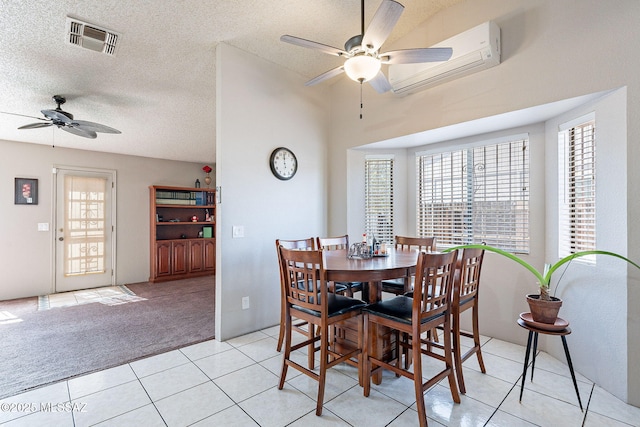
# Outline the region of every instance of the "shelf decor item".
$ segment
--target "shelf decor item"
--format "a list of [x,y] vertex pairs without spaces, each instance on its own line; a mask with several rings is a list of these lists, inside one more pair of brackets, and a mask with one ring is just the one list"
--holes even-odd
[[210,173],[212,170],[212,168],[210,166],[206,165],[201,169],[205,172],[205,176],[204,181],[208,189],[210,185],[212,180],[211,181]]

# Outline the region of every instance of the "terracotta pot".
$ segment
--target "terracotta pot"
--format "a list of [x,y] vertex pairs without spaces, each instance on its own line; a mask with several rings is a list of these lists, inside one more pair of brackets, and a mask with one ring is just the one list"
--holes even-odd
[[562,300],[556,297],[550,297],[551,301],[541,300],[539,295],[535,294],[527,295],[527,301],[529,305],[532,318],[535,322],[550,324],[554,324],[558,316],[559,311],[562,304]]

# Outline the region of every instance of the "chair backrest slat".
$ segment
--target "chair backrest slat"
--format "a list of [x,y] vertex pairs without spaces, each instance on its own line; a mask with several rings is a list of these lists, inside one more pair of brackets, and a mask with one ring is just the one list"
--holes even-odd
[[465,248],[462,252],[459,262],[459,276],[454,290],[453,299],[454,304],[459,304],[460,301],[468,300],[476,296],[479,288],[481,269],[485,250],[474,248]]
[[395,236],[395,245],[396,249],[405,250],[416,249],[420,251],[428,252],[435,251],[436,245],[436,237],[417,237]]
[[275,242],[279,268],[282,291],[284,292],[284,276],[283,263],[281,258],[281,254],[279,248],[281,246],[287,249],[296,249],[315,250],[315,239],[312,237],[304,239],[289,240],[283,239],[276,239]]
[[415,322],[419,322],[423,319],[449,311],[454,283],[454,273],[457,256],[457,251],[453,251],[448,253],[431,253],[421,252],[418,256],[416,271],[416,279],[413,293],[414,315],[420,317],[412,319]]
[[325,313],[326,309],[322,302],[327,300],[327,291],[326,272],[324,269],[322,251],[314,250],[309,250],[287,249],[281,246],[280,251],[283,264],[284,282],[287,302],[307,309]]
[[317,248],[321,250],[349,250],[349,245],[348,234],[343,236],[333,237],[317,237]]

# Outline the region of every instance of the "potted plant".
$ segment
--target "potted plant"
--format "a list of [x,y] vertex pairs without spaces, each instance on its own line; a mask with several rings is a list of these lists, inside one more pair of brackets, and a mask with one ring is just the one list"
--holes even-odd
[[555,321],[562,302],[559,298],[549,295],[549,289],[552,275],[558,268],[576,258],[589,255],[607,255],[622,259],[628,262],[640,270],[640,265],[621,255],[612,252],[599,250],[583,251],[572,254],[562,258],[553,264],[545,264],[542,274],[530,264],[514,254],[492,246],[480,244],[470,244],[453,247],[446,249],[442,252],[447,252],[458,249],[471,248],[475,248],[482,249],[502,255],[516,262],[524,267],[534,275],[539,285],[539,294],[531,294],[527,295],[527,301],[529,304],[533,320],[542,323],[553,324]]

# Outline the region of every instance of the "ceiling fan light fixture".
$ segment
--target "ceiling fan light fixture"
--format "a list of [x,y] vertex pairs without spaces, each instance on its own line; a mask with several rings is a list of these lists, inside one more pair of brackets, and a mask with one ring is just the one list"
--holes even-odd
[[347,59],[344,65],[344,70],[349,78],[358,82],[366,82],[372,79],[377,75],[381,68],[381,64],[380,60],[372,56],[364,54],[360,54]]

